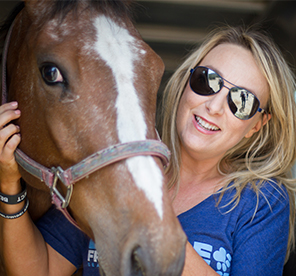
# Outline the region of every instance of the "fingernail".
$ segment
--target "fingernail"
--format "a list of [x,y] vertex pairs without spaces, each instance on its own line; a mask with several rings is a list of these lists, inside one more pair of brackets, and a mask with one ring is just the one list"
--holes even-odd
[[15,107],[18,106],[18,102],[14,101],[12,103],[11,101],[11,106]]
[[15,114],[18,115],[22,114],[21,113],[21,111],[19,110],[15,110]]

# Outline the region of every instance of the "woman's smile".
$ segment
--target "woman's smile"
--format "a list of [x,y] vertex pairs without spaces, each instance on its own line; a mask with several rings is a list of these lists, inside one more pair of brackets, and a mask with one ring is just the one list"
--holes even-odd
[[197,115],[195,115],[195,119],[198,125],[201,127],[205,130],[210,131],[218,131],[221,129],[215,125],[210,123],[199,116]]

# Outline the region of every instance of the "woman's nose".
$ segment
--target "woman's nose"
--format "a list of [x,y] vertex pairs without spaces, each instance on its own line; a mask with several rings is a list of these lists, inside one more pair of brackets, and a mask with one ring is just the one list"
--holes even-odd
[[208,99],[205,104],[207,110],[209,114],[214,115],[222,115],[227,107],[228,106],[227,101],[227,97],[229,89],[225,87],[223,87],[219,92],[211,96],[208,96]]

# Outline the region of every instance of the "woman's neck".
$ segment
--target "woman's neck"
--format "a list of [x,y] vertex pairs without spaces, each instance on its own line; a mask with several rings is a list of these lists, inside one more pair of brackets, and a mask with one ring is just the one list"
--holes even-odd
[[198,204],[219,190],[223,185],[223,176],[219,173],[218,168],[218,162],[214,160],[199,160],[187,158],[183,156],[182,161],[180,168],[180,174],[179,185],[172,188],[170,192],[172,196],[175,196],[173,202],[173,207],[177,215],[186,211],[190,209]]

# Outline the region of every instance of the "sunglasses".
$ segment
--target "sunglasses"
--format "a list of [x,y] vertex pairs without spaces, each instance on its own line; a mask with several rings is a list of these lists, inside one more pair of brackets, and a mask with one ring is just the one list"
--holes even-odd
[[[239,87],[226,80],[217,73],[211,69],[206,67],[198,66],[190,70],[191,73],[189,83],[192,91],[199,95],[204,96],[208,96],[213,95],[219,92],[224,87],[230,90],[227,97],[227,101],[230,109],[234,116],[240,119],[245,120],[252,118],[257,112],[264,113],[264,109],[260,108],[260,103],[258,99],[254,94],[247,90]],[[224,80],[235,87],[230,88],[224,85]]]

